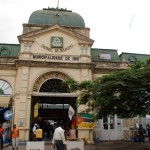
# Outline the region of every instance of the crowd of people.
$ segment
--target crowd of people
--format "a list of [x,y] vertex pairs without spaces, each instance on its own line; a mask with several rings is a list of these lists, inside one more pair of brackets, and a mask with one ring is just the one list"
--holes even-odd
[[[12,149],[15,150],[15,149],[18,150],[19,140],[19,128],[16,127],[16,124],[13,124],[13,126],[11,130],[11,134],[10,132],[11,136],[12,142]],[[0,144],[1,148],[0,146],[1,150],[3,149],[4,142],[4,138],[5,136],[4,135],[5,129],[1,123],[0,126]]]
[[[43,139],[43,131],[44,129],[47,133],[47,137],[49,140],[51,136],[52,143],[57,149],[58,150],[64,150],[64,149],[66,142],[66,135],[64,126],[64,122],[63,121],[59,121],[59,122],[51,124],[47,122],[46,123],[44,128],[41,128],[39,124],[35,123],[32,129],[32,132],[34,136],[33,135],[32,140],[37,141],[42,141]],[[136,131],[134,135],[134,139],[137,143],[138,142],[144,143],[145,141],[145,137],[147,137],[150,143],[150,125],[148,124],[147,123],[146,128],[142,128],[144,127],[140,124]],[[13,126],[11,130],[12,148],[14,150],[18,150],[19,140],[19,128],[17,128],[16,124],[13,124]],[[1,146],[0,148],[3,149],[4,135],[5,128],[3,127],[6,127],[1,124],[0,125],[0,142]]]
[[34,123],[32,130],[32,139],[33,141],[37,140],[36,135],[37,131],[35,130],[40,129],[42,130],[42,137],[45,139],[43,140],[48,140],[52,139],[53,133],[54,135],[54,130],[56,129],[57,125],[58,124],[54,122],[52,123],[51,123],[47,121],[46,121],[42,123],[41,123],[38,122]]
[[[52,134],[49,133],[47,133],[48,138],[49,136],[49,134],[52,136],[52,142],[53,146],[57,148],[57,150],[63,150],[65,149],[66,139],[65,141],[66,137],[66,131],[64,127],[64,125],[62,121],[61,121],[54,125],[52,130],[52,126],[49,126],[50,128],[50,130],[45,130],[49,132],[52,131],[54,132],[51,132]],[[137,128],[134,136],[135,140],[135,142],[145,143],[143,142],[145,142],[145,138],[147,137],[150,143],[150,125],[148,124],[147,123],[146,128],[142,128],[144,127],[140,124],[138,128]],[[38,130],[37,130],[35,131],[35,125],[37,129],[39,129],[39,126],[36,124],[35,124],[32,131],[34,132],[32,133],[35,133],[35,139],[38,140],[43,140],[42,139],[42,135],[41,133],[40,139],[39,138],[37,135],[38,134]]]
[[150,126],[148,123],[146,126],[146,130],[142,125],[141,123],[138,128],[135,130],[134,135],[134,142],[138,142],[143,143],[145,142],[145,138],[147,137],[150,143]]
[[[64,127],[64,123],[63,121],[59,121],[56,123],[57,122],[53,122],[51,125],[50,122],[45,122],[44,125],[39,123],[35,123],[32,129],[32,140],[35,141],[42,141],[43,139],[43,132],[44,130],[47,134],[47,139],[52,140],[52,142],[53,146],[57,148],[57,150],[64,150],[65,148],[66,140],[65,131],[66,131]],[[19,140],[19,128],[15,125],[17,124],[13,124],[10,135],[11,136],[12,150],[18,150]],[[1,150],[3,149],[4,141],[4,137],[6,138],[4,134],[6,128],[6,124],[0,124],[0,146]]]
[[63,121],[59,121],[59,122],[51,124],[48,122],[45,123],[43,127],[44,128],[39,127],[41,126],[36,123],[34,125],[32,129],[33,137],[32,135],[33,139],[31,140],[38,141],[42,141],[43,137],[43,131],[44,129],[47,133],[47,138],[50,139],[50,136],[52,141],[53,146],[57,148],[57,150],[64,150],[66,142],[65,131],[64,125]]

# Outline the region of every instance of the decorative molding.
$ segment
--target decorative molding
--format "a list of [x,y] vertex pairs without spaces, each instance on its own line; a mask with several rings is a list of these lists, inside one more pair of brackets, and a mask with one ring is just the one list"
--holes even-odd
[[23,75],[27,75],[28,74],[28,70],[30,70],[26,67],[22,67],[22,73]]
[[33,42],[26,42],[28,41],[24,42],[24,51],[28,51],[27,52],[29,51],[31,47]]
[[53,72],[49,72],[44,74],[37,79],[34,85],[33,90],[34,92],[38,92],[42,84],[46,81],[50,79],[56,78],[64,80],[72,79],[70,77],[65,74],[61,72],[55,71],[51,71]]
[[68,46],[64,48],[52,48],[48,47],[43,44],[42,44],[39,46],[46,50],[51,52],[58,53],[65,52],[73,48],[73,45],[71,44]]
[[89,48],[90,47],[86,44],[80,44],[81,53],[87,53],[87,52]]
[[71,44],[63,48],[58,48],[60,47],[54,48],[49,47],[42,43],[39,43],[36,39],[36,43],[40,46],[39,47],[43,48],[43,49],[53,53],[60,53],[68,51],[74,47],[77,43],[73,44],[75,45]]

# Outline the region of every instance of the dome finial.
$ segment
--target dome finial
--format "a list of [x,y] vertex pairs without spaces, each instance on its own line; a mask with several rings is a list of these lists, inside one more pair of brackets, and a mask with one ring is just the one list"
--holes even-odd
[[59,14],[58,16],[59,4],[59,0],[58,0],[57,5],[57,9],[56,7],[57,11],[57,15],[56,13],[57,19],[57,25],[58,23],[58,18]]

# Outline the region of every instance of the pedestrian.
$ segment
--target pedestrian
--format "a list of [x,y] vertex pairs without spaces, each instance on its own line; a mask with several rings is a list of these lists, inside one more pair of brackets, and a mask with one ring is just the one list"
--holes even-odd
[[51,125],[52,135],[53,136],[55,130],[58,126],[59,125],[55,122],[54,121]]
[[145,139],[145,135],[146,131],[145,130],[142,126],[143,125],[140,125],[138,130],[139,138],[139,142],[140,142],[144,143]]
[[18,150],[19,140],[19,130],[16,126],[16,124],[13,125],[12,134],[12,146],[13,150],[15,150],[15,148]]
[[0,144],[1,148],[2,150],[3,148],[3,139],[4,127],[3,129],[2,124],[0,124],[0,142],[1,146]]
[[33,131],[32,136],[32,140],[35,141],[36,139],[36,131],[38,124],[35,123],[32,129],[32,133]]
[[150,142],[150,125],[148,123],[147,128],[147,134],[149,142]]
[[51,127],[50,123],[48,122],[47,121],[46,126],[47,138],[48,139],[50,139]]
[[61,123],[58,123],[58,126],[55,130],[53,136],[52,143],[55,147],[56,145],[57,150],[64,150],[64,147],[66,143],[65,138],[65,130],[63,129],[64,125],[63,127],[63,122],[59,122]]
[[5,121],[3,124],[4,131],[3,138],[4,143],[6,143],[10,141],[10,122],[9,121]]
[[41,126],[37,126],[36,131],[36,140],[38,141],[42,141],[42,139],[43,133],[41,132],[43,132],[41,128],[39,127]]

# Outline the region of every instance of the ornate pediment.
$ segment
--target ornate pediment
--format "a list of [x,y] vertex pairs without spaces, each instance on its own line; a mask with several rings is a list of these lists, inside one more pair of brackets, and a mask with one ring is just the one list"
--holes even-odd
[[50,27],[45,29],[45,28],[34,31],[18,36],[18,40],[21,42],[22,41],[29,40],[27,39],[33,40],[42,35],[45,34],[51,33],[56,31],[59,32],[63,32],[65,34],[70,36],[71,37],[78,39],[79,43],[87,43],[91,45],[95,42],[94,41],[85,35],[76,31],[75,29],[75,31],[71,29],[67,28],[57,25],[56,25],[52,27]]

